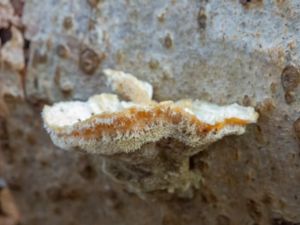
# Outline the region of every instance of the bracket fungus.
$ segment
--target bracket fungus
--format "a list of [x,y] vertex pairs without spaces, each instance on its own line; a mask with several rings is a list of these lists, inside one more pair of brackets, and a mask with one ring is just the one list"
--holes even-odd
[[[187,164],[189,157],[204,149],[208,145],[228,135],[239,135],[244,133],[246,125],[257,121],[258,115],[252,107],[245,107],[235,104],[221,106],[197,100],[187,100],[155,102],[152,98],[152,87],[149,83],[139,80],[130,74],[112,70],[104,70],[108,83],[117,94],[124,99],[120,100],[116,94],[104,93],[90,97],[86,102],[76,101],[56,103],[52,106],[45,106],[42,113],[45,127],[49,133],[54,144],[63,149],[71,149],[78,148],[90,153],[98,153],[105,157],[105,171],[117,180],[123,181],[140,191],[152,191],[162,189],[166,189],[171,192],[178,189],[187,190],[192,186],[196,186],[199,181],[199,176],[194,176],[189,170]],[[172,158],[172,163],[167,162],[166,155],[168,159]],[[171,151],[164,152],[168,147]]]

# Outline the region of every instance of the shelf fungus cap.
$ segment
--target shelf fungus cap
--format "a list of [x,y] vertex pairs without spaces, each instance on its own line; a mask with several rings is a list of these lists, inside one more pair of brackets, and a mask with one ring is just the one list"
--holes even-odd
[[[164,138],[174,138],[187,145],[193,147],[202,147],[218,140],[225,136],[234,134],[239,135],[244,133],[246,125],[257,121],[258,115],[252,107],[244,107],[237,104],[233,104],[225,106],[221,106],[197,100],[189,100],[157,102],[151,100],[152,94],[152,86],[137,79],[131,75],[120,72],[116,73],[106,69],[106,73],[112,75],[113,78],[109,81],[114,90],[123,95],[127,95],[131,101],[124,101],[119,99],[117,95],[104,93],[90,97],[86,102],[76,101],[55,103],[53,106],[45,106],[42,113],[44,124],[51,137],[54,144],[64,149],[70,149],[77,147],[91,153],[96,153],[108,155],[125,152],[132,152],[137,150],[147,143],[156,142]],[[137,101],[135,94],[143,92],[148,95],[144,100],[138,99]],[[123,84],[121,92],[118,86]],[[118,73],[121,78],[116,78]],[[131,78],[135,82],[130,82]],[[128,84],[131,88],[126,88]]]

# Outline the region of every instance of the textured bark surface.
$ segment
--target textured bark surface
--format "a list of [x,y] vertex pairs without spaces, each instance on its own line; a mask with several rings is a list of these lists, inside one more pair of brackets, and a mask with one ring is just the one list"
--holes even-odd
[[[300,128],[300,76],[299,72],[300,54],[300,3],[296,0],[230,0],[226,1],[214,0],[125,1],[91,0],[87,1],[65,0],[27,0],[23,8],[23,1],[0,0],[0,24],[1,52],[23,52],[25,65],[21,66],[17,57],[15,62],[1,53],[0,92],[2,98],[0,102],[0,176],[6,181],[20,212],[22,225],[46,224],[65,224],[69,225],[90,224],[214,224],[220,225],[235,224],[300,224],[300,161],[299,150]],[[63,151],[54,147],[41,124],[40,112],[43,105],[58,101],[75,99],[86,100],[90,95],[108,91],[101,71],[106,68],[124,70],[154,85],[154,99],[161,101],[167,99],[197,98],[220,104],[238,103],[256,107],[261,116],[257,124],[249,127],[246,135],[225,138],[192,158],[190,168],[202,174],[203,183],[190,200],[164,192],[156,193],[154,198],[141,199],[124,186],[113,181],[101,171],[102,161],[98,156]],[[13,28],[24,34],[23,50],[18,43],[12,45]],[[14,17],[22,17],[22,22]]]

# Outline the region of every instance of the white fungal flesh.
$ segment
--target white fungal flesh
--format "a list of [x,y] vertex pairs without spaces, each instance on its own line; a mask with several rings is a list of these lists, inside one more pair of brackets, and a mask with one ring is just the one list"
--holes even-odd
[[[87,120],[94,115],[98,115],[102,113],[107,113],[120,112],[125,109],[132,107],[143,109],[147,109],[147,105],[123,101],[119,101],[118,96],[111,94],[101,94],[90,97],[87,102],[74,101],[72,102],[62,102],[54,104],[52,107],[46,106],[43,111],[44,122],[50,126],[59,127],[70,126],[81,121]],[[225,106],[222,106],[197,100],[195,101],[188,101],[188,103],[178,102],[174,103],[183,107],[185,111],[196,116],[200,121],[212,125],[223,121],[228,118],[235,118],[248,121],[251,123],[255,123],[258,117],[258,115],[252,107],[244,107],[237,104],[233,104]]]
[[221,122],[228,118],[237,118],[239,119],[248,121],[253,123],[257,121],[258,115],[252,107],[244,107],[237,104],[233,104],[224,106],[222,106],[202,101],[197,100],[193,101],[187,101],[187,103],[182,103],[186,101],[180,101],[176,103],[179,105],[183,105],[183,106],[186,111],[191,113],[197,116],[198,119],[208,124],[213,125],[219,122]]

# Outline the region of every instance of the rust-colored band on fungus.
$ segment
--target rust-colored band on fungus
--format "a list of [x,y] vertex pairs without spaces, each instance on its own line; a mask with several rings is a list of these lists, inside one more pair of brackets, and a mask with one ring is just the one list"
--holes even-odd
[[[97,138],[101,137],[103,133],[109,135],[113,135],[117,129],[120,133],[127,133],[135,132],[139,130],[143,130],[159,121],[171,124],[175,126],[184,121],[189,126],[195,126],[198,135],[202,135],[212,131],[218,131],[228,125],[233,126],[237,125],[239,126],[243,126],[249,123],[249,121],[236,118],[226,118],[224,121],[211,125],[201,121],[194,115],[189,114],[179,107],[175,107],[163,106],[158,105],[151,110],[147,110],[132,108],[119,112],[108,114],[110,113],[105,113],[100,115],[96,115],[83,123],[94,123],[95,125],[91,127],[80,128],[71,132],[71,134],[66,134],[61,136],[67,137],[70,136],[83,138],[84,139],[90,139]],[[100,119],[109,119],[113,117],[113,122],[109,124],[105,123],[96,123],[95,120]]]

